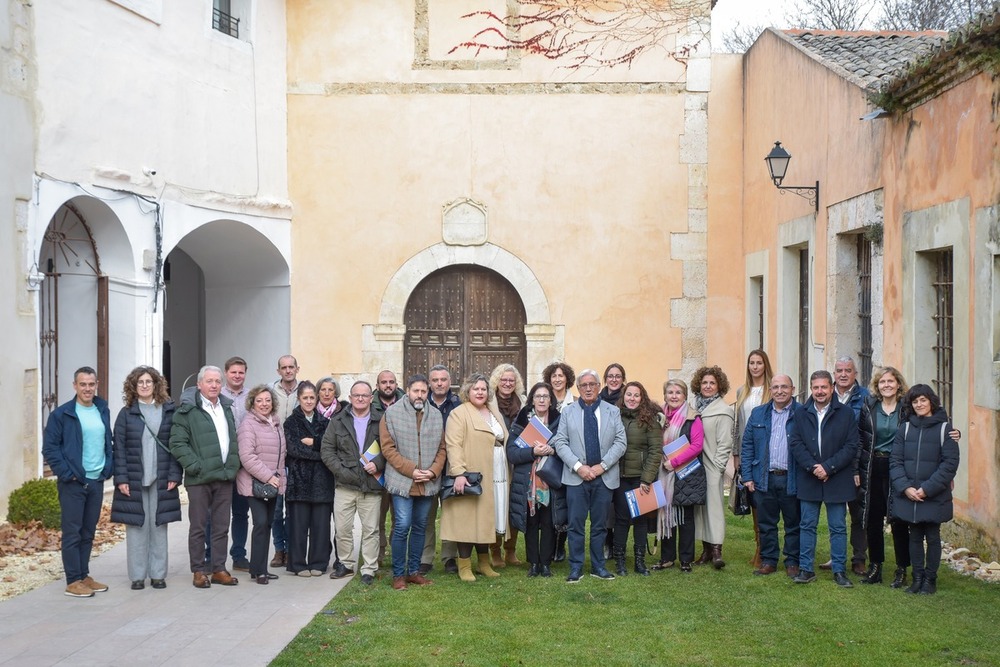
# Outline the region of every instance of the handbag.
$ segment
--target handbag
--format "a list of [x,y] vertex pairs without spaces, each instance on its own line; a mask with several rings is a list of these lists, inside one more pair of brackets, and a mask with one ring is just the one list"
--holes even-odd
[[541,457],[538,461],[536,467],[536,474],[547,484],[550,489],[560,489],[563,487],[561,480],[563,472],[563,461],[556,455]]
[[256,478],[252,478],[252,493],[254,498],[265,500],[270,500],[276,498],[278,494],[278,488],[265,482],[262,482]]
[[752,513],[752,508],[751,493],[742,482],[741,475],[738,468],[734,474],[733,481],[730,490],[729,506],[734,515],[739,516],[745,516]]
[[445,475],[442,479],[442,485],[439,493],[441,500],[456,496],[478,496],[483,494],[482,483],[483,478],[482,473],[474,472],[467,472],[462,475],[466,478],[467,482],[462,494],[456,494],[454,488],[455,476],[451,476]]

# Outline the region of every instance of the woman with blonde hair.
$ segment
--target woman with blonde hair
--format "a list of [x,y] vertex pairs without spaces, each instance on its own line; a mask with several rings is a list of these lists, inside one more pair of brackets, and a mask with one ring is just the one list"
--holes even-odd
[[[505,531],[506,526],[498,526],[498,517],[505,525],[509,508],[508,496],[502,487],[509,485],[506,479],[498,480],[495,474],[508,475],[505,448],[508,432],[501,414],[490,407],[490,391],[488,378],[483,374],[472,373],[459,392],[463,402],[450,413],[445,430],[445,438],[447,453],[447,474],[453,478],[455,496],[442,500],[441,539],[458,543],[458,563],[460,579],[467,582],[475,581],[471,561],[473,546],[477,552],[479,572],[488,577],[500,576],[491,565],[488,551],[497,534]],[[467,484],[465,473],[480,472],[482,495],[465,495],[464,491]]]
[[[513,364],[499,364],[493,371],[489,379],[489,388],[491,396],[489,403],[490,410],[498,413],[503,417],[505,427],[508,431],[525,403],[525,389],[522,376]],[[496,568],[503,568],[506,564],[515,565],[522,564],[516,555],[517,531],[512,528],[504,533],[498,533],[491,549],[492,566]],[[504,557],[501,556],[501,544],[504,549]],[[512,476],[508,473],[507,480]]]
[[[753,409],[768,402],[771,398],[770,385],[774,374],[767,353],[760,349],[755,349],[748,354],[746,366],[745,383],[737,389],[735,410],[736,430],[734,437],[734,453],[735,459],[734,474],[740,470],[739,453],[743,435]],[[752,508],[752,514],[756,549],[750,564],[756,569],[761,566],[759,527],[757,517],[757,509],[755,504]]]
[[117,417],[114,428],[114,477],[115,489],[112,502],[111,520],[126,524],[127,567],[132,590],[143,590],[147,576],[155,589],[164,589],[168,564],[168,523],[181,520],[181,513],[178,486],[182,479],[183,469],[168,449],[170,433],[175,406],[169,397],[167,382],[157,370],[148,366],[139,366],[131,371],[123,383],[123,407]]

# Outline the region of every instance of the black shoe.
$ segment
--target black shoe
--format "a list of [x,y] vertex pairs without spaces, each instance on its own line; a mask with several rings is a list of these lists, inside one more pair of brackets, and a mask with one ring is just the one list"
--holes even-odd
[[800,570],[799,574],[792,579],[793,583],[800,584],[807,584],[812,582],[816,580],[816,575],[813,571]]
[[144,580],[137,580],[131,582],[131,590],[143,590],[145,587]]
[[450,558],[445,561],[444,566],[444,571],[447,573],[454,574],[458,573],[458,568],[456,560],[454,558]]
[[551,567],[547,564],[543,564],[540,568],[540,576],[546,578],[552,577]]
[[353,569],[349,569],[341,563],[337,562],[335,567],[332,573],[331,572],[330,578],[335,579],[339,579],[355,575]]
[[374,576],[369,574],[364,574],[361,578],[361,583],[366,586],[371,586],[374,582]]
[[566,580],[569,583],[576,583],[582,580],[582,571],[579,569],[572,569],[569,575]]
[[925,578],[923,574],[914,572],[911,586],[905,590],[906,593],[913,594],[919,593],[923,587]]
[[902,588],[906,586],[907,576],[907,568],[903,567],[897,567],[894,573],[894,577],[890,587],[896,589]]
[[151,584],[152,588],[157,589],[166,589],[166,584],[164,579],[151,579]]
[[852,588],[853,584],[852,583],[845,573],[837,572],[833,575],[834,582],[839,586],[843,588]]
[[418,569],[418,574],[425,575],[431,572],[433,568],[433,563],[421,563]]
[[233,570],[240,571],[249,571],[250,567],[249,561],[245,557],[240,559],[233,559]]
[[936,593],[936,576],[931,576],[925,575],[922,586],[919,591],[919,595],[932,595]]
[[872,562],[869,567],[863,578],[859,582],[863,584],[878,584],[882,583],[882,563],[876,563]]
[[535,577],[539,576],[539,567],[536,563],[531,563],[527,575],[529,577]]
[[680,564],[680,571],[684,573],[692,573],[692,562],[683,562],[683,560]]
[[592,571],[591,576],[604,580],[614,580],[616,576],[606,569],[602,567],[602,569]]

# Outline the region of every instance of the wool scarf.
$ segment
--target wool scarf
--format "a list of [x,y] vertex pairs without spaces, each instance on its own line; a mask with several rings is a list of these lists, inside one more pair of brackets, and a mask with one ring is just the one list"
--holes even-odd
[[[443,433],[442,418],[440,412],[435,409],[421,411],[422,417],[418,427],[417,412],[409,400],[404,398],[388,408],[383,417],[388,431],[400,455],[413,462],[418,469],[429,469],[437,454]],[[409,498],[413,481],[391,466],[385,468],[385,489],[392,494]],[[435,495],[440,487],[440,478],[423,483],[425,495]]]

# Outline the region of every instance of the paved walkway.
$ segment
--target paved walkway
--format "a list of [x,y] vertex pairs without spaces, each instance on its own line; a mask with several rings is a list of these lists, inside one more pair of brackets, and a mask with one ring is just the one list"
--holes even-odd
[[252,582],[246,572],[235,573],[241,580],[236,587],[213,586],[203,591],[192,587],[187,555],[186,505],[184,521],[169,526],[169,567],[166,590],[153,590],[148,583],[143,591],[131,591],[126,568],[125,541],[91,561],[91,575],[110,586],[110,590],[82,600],[64,596],[65,581],[60,580],[0,604],[0,664],[37,666],[138,665],[267,665],[329,601],[349,580],[332,580],[326,577],[301,578],[279,570],[280,578],[263,587]]

